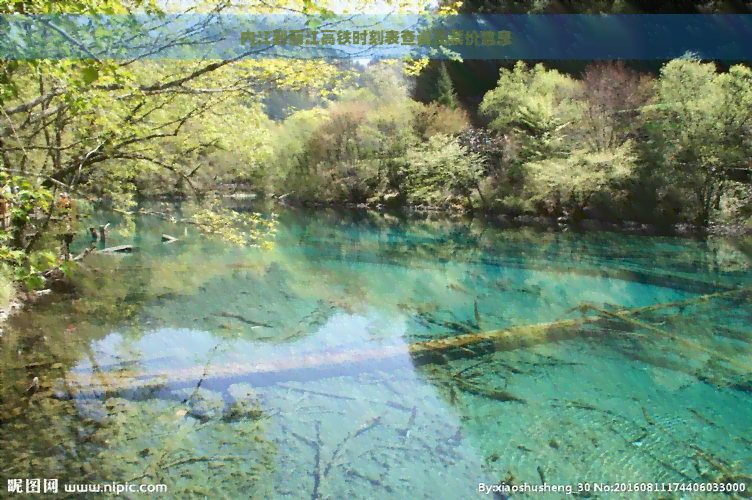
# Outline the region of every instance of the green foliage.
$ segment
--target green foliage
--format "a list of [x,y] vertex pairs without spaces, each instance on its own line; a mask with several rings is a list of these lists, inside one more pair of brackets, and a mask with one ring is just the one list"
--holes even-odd
[[277,229],[277,221],[275,217],[265,218],[260,213],[245,213],[226,209],[222,210],[205,208],[193,215],[192,220],[202,232],[217,235],[227,241],[241,245],[248,245],[269,249],[273,248],[273,239]]
[[[416,193],[415,200],[446,199],[455,196],[467,182],[462,173],[468,162],[478,161],[475,156],[469,155],[448,137],[467,126],[467,116],[464,112],[436,104],[428,105],[406,101],[389,102],[377,100],[361,102],[340,102],[329,107],[326,111],[311,117],[316,127],[303,127],[300,114],[293,115],[280,129],[278,154],[287,164],[286,175],[278,178],[278,191],[293,192],[298,199],[312,201],[370,203],[404,203]],[[443,181],[457,176],[450,187],[440,184],[437,169],[450,166]],[[418,162],[417,171],[413,169],[412,161]]]
[[451,108],[456,108],[460,105],[450,76],[445,63],[440,66],[440,75],[438,85],[439,95],[437,101],[438,103]]
[[742,224],[752,228],[752,185],[729,181],[725,184],[719,205],[719,220]]
[[545,204],[554,201],[559,204],[572,207],[583,207],[592,195],[613,192],[616,185],[625,181],[635,174],[635,165],[637,158],[634,152],[634,145],[630,140],[613,149],[596,152],[586,151],[572,152],[567,158],[549,158],[534,162],[529,162],[525,165],[527,172],[527,184],[531,190],[529,197],[532,202],[541,202]]
[[648,119],[654,123],[651,132],[660,155],[656,173],[661,179],[661,195],[668,196],[671,191],[678,191],[685,201],[683,212],[687,218],[701,225],[706,225],[717,208],[723,188],[725,167],[741,166],[752,150],[750,139],[750,121],[752,117],[752,70],[740,65],[734,66],[725,74],[717,74],[714,64],[691,59],[678,59],[668,63],[662,68],[658,86],[658,105],[645,110]]
[[317,129],[327,122],[329,116],[326,110],[319,108],[315,108],[311,110],[298,111],[294,113],[280,124],[274,124],[271,128],[271,134],[274,141],[270,143],[271,153],[265,163],[264,176],[265,182],[271,185],[271,190],[280,194],[290,193],[289,185],[286,184],[289,177],[295,176],[294,171],[302,160],[306,144]]
[[519,156],[521,161],[535,161],[550,157],[565,157],[574,146],[568,138],[581,115],[581,109],[576,100],[581,85],[571,78],[553,70],[549,71],[540,63],[530,70],[524,62],[518,62],[513,70],[502,69],[497,87],[485,95],[480,110],[493,118],[491,126],[504,133],[508,133],[519,146]]
[[404,71],[404,64],[398,61],[377,61],[369,64],[363,72],[362,76],[357,80],[361,88],[366,91],[366,95],[370,95],[374,98],[365,100],[375,101],[380,105],[389,105],[398,102],[410,102],[411,84]]
[[470,152],[453,137],[441,134],[435,134],[430,137],[427,142],[415,145],[406,152],[405,159],[406,189],[410,202],[414,204],[427,204],[431,206],[440,206],[450,204],[464,204],[469,200],[472,207],[471,194],[477,187],[483,175],[482,163],[479,155]]
[[31,289],[38,289],[45,283],[40,273],[57,265],[57,255],[48,249],[38,249],[32,245],[36,233],[46,230],[49,226],[45,216],[45,211],[51,208],[53,195],[51,191],[28,179],[18,176],[11,176],[5,172],[0,172],[1,198],[10,215],[7,227],[0,226],[0,266],[4,275],[12,276],[14,280],[24,284]]
[[[525,187],[521,194],[526,201],[522,204],[518,198],[513,204],[520,206],[542,205],[550,211],[559,212],[563,207],[582,208],[592,196],[612,189],[635,174],[637,158],[634,144],[626,134],[613,134],[617,124],[613,117],[622,103],[610,102],[597,92],[587,92],[584,84],[554,70],[548,71],[540,64],[531,69],[519,62],[513,70],[502,70],[497,88],[487,94],[481,105],[481,111],[494,117],[491,126],[504,133],[510,146],[507,150],[513,154],[510,167],[521,166]],[[602,87],[604,83],[600,74],[591,80],[591,87]]]
[[[241,180],[253,182],[265,177],[259,171],[268,154],[270,122],[259,106],[264,91],[275,89],[332,93],[346,80],[346,69],[324,60],[259,60],[221,61],[181,59],[123,61],[62,59],[9,61],[0,63],[0,155],[4,169],[23,173],[14,204],[14,234],[4,239],[13,245],[3,257],[14,270],[23,269],[24,279],[37,279],[40,264],[48,261],[31,256],[37,249],[48,252],[56,248],[52,207],[45,191],[35,188],[38,179],[86,199],[103,199],[121,210],[131,207],[137,197],[174,193],[191,195],[216,188],[219,184]],[[100,0],[87,2],[0,2],[0,12],[32,14],[67,13],[94,14],[163,13],[153,1]],[[284,0],[278,4],[218,6],[203,2],[190,6],[197,11],[283,12],[289,7]],[[11,35],[2,40],[3,48],[25,51],[30,43],[38,46],[50,41]],[[203,213],[203,221],[212,232],[238,223],[227,215]],[[61,18],[53,30],[77,37],[81,28],[74,19]],[[307,9],[312,14],[330,12],[324,2],[311,2]],[[154,51],[183,43],[190,29],[159,47]],[[99,30],[96,43],[105,44],[118,41]],[[35,232],[27,246],[22,238]],[[187,7],[170,5],[170,12]]]
[[5,270],[0,271],[0,310],[7,310],[14,301],[16,300],[17,294],[15,286],[15,280],[13,276]]
[[[726,173],[727,168],[747,167],[752,145],[752,70],[746,66],[736,65],[720,75],[713,64],[703,63],[690,55],[665,64],[657,82],[631,73],[618,64],[591,66],[580,82],[539,65],[531,69],[521,62],[512,70],[502,69],[497,88],[486,95],[479,109],[493,118],[491,125],[505,135],[508,169],[520,165],[524,174],[525,193],[521,196],[534,205],[558,212],[564,204],[574,209],[586,206],[595,195],[603,199],[631,186],[634,202],[654,204],[654,215],[672,222],[682,220],[704,226],[720,211],[723,199],[726,215],[735,211],[728,208],[736,195],[724,195],[725,190],[731,189]],[[484,192],[504,191],[487,180],[482,183]]]

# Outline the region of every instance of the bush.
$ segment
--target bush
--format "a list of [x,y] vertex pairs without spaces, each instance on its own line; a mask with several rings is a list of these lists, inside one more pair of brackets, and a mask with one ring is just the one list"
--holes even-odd
[[410,116],[404,109],[383,107],[379,108],[369,103],[346,102],[333,105],[324,114],[313,130],[299,138],[299,144],[292,148],[297,151],[292,157],[286,154],[286,159],[291,162],[284,178],[285,191],[294,191],[296,198],[306,201],[342,201],[365,202],[383,187],[388,176],[388,160],[393,154],[402,155],[407,144],[399,147],[400,142],[412,142],[412,137],[404,138],[405,132],[410,130]]
[[473,207],[473,192],[478,190],[483,173],[482,161],[479,155],[469,152],[467,148],[459,144],[458,138],[436,133],[425,143],[419,144],[409,149],[405,157],[406,169],[406,190],[410,204],[428,204],[433,206],[460,205],[468,204]]
[[622,61],[597,63],[588,67],[582,77],[581,93],[577,98],[583,107],[582,120],[579,121],[579,142],[594,151],[600,151],[618,146],[628,139],[637,139],[644,117],[641,112],[641,108],[653,99],[655,93],[653,77],[639,74],[626,68]]
[[719,204],[719,209],[716,214],[716,221],[720,222],[752,225],[752,186],[737,182],[727,181],[726,185]]
[[652,122],[650,132],[654,147],[659,151],[658,162],[652,176],[658,180],[660,198],[667,198],[676,192],[683,202],[682,218],[704,227],[719,207],[725,177],[724,167],[740,165],[752,152],[749,123],[752,118],[752,69],[739,65],[731,67],[727,73],[718,74],[714,64],[691,59],[669,61],[662,69],[658,85],[658,105],[645,111],[646,118]]
[[[485,190],[494,204],[510,205],[516,210],[526,210],[532,207],[556,216],[564,211],[581,212],[591,199],[605,193],[612,193],[635,175],[638,159],[634,142],[630,137],[634,134],[634,124],[620,115],[620,111],[645,101],[649,86],[618,66],[596,66],[586,73],[584,82],[579,82],[556,71],[548,71],[540,64],[531,69],[520,61],[512,71],[502,69],[497,88],[485,95],[480,110],[494,118],[491,125],[505,135],[506,164],[510,173],[505,179],[484,183]],[[524,187],[519,189],[520,180]]]
[[470,127],[469,115],[465,110],[451,107],[437,103],[431,103],[426,105],[417,102],[413,104],[414,112],[414,126],[415,132],[421,139],[425,141],[435,134],[440,134],[449,135],[458,134]]
[[634,175],[636,158],[632,141],[628,141],[618,147],[607,151],[595,152],[586,151],[574,152],[567,158],[552,158],[526,164],[527,172],[527,184],[530,189],[530,196],[533,201],[539,200],[550,205],[549,211],[556,212],[561,206],[576,210],[585,206],[592,196],[600,193],[612,191],[615,185],[624,181]]
[[540,63],[530,70],[524,62],[519,61],[513,70],[501,69],[501,74],[496,88],[485,95],[480,107],[481,112],[492,117],[491,127],[509,136],[510,140],[518,145],[518,160],[522,162],[540,160],[553,157],[565,157],[574,145],[570,137],[571,131],[581,120],[581,107],[576,99],[581,93],[581,84],[573,79],[554,70],[549,71]]

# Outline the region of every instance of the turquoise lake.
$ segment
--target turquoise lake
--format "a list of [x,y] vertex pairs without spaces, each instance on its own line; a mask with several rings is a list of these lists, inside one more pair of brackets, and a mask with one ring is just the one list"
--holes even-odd
[[[750,262],[724,240],[699,241],[602,233],[584,234],[501,229],[487,222],[424,216],[401,218],[379,214],[293,211],[281,211],[272,249],[245,247],[197,236],[194,228],[145,217],[136,228],[138,254],[86,259],[83,292],[73,299],[50,299],[10,320],[2,346],[3,475],[10,478],[59,478],[60,492],[36,495],[45,498],[102,498],[102,494],[63,491],[63,483],[166,485],[163,493],[126,492],[120,498],[292,499],[381,499],[749,498],[752,494],[752,303]],[[113,215],[108,245],[134,244],[134,229]],[[41,379],[43,391],[21,397],[33,376]],[[172,244],[159,243],[163,232],[181,238]]]

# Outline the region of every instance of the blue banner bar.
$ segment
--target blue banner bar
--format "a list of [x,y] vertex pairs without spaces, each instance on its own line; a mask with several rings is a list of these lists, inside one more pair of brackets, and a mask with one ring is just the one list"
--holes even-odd
[[88,16],[64,15],[36,16],[0,16],[0,59],[232,59],[239,58],[344,59],[443,58],[484,59],[674,59],[692,51],[701,59],[752,60],[752,15],[505,15],[457,16],[377,15],[321,16],[256,15],[251,16],[187,14],[183,15]]

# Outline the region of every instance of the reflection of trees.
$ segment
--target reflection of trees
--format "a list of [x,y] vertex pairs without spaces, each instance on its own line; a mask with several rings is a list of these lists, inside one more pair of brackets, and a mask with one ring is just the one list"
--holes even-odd
[[[218,323],[206,325],[219,337],[279,342],[285,333],[311,334],[323,320],[339,311],[364,312],[370,308],[411,317],[429,338],[518,326],[561,307],[561,283],[572,285],[595,266],[594,275],[602,274],[599,266],[643,268],[650,259],[675,261],[674,256],[685,252],[688,266],[692,264],[692,244],[678,243],[659,251],[642,242],[626,243],[613,236],[587,237],[525,231],[501,231],[489,225],[424,221],[407,225],[398,220],[360,214],[343,219],[325,212],[320,218],[298,222],[290,214],[275,250],[237,249],[206,239],[186,240],[158,251],[121,258],[92,256],[75,279],[78,295],[70,300],[51,299],[32,312],[15,318],[0,345],[0,437],[5,442],[1,465],[7,477],[59,477],[61,481],[130,480],[168,483],[172,496],[185,498],[226,494],[229,487],[257,492],[258,498],[267,497],[275,448],[264,438],[264,419],[231,423],[213,420],[200,424],[186,419],[180,404],[154,401],[139,404],[113,399],[106,406],[90,405],[84,415],[73,402],[49,398],[49,383],[87,357],[93,362],[90,346],[118,327],[133,338],[140,334],[138,323],[145,311],[152,312],[155,304],[204,303],[208,295],[222,298],[215,311],[261,323],[261,312],[289,322],[289,332],[265,332],[263,339],[241,322],[226,330]],[[725,371],[729,355],[749,364],[749,353],[718,348],[718,355],[708,355],[707,349],[716,349],[712,335],[748,342],[740,305],[723,302],[723,306],[697,308],[690,314],[660,311],[638,317],[639,321],[685,337],[706,350],[694,350],[627,321],[605,321],[598,333],[614,351],[663,369],[677,370],[719,385],[749,387],[749,375]],[[510,378],[558,361],[535,355],[525,363],[508,361],[524,355],[489,361],[487,350],[471,348],[469,364],[433,365],[430,376],[453,404],[477,397],[521,408],[532,398],[503,385],[486,383],[490,367]],[[604,289],[597,306],[610,311],[608,304],[639,302],[624,281]],[[548,270],[580,263],[581,273],[547,282],[529,268]],[[144,242],[163,232],[181,236],[179,229],[145,218],[140,239]],[[246,433],[245,450],[210,448],[237,441],[237,433]],[[567,412],[575,408],[595,414],[588,401],[565,401]],[[42,381],[41,393],[24,394],[34,376]],[[304,325],[308,305],[321,316]],[[662,351],[678,352],[680,361],[669,362]],[[502,269],[518,267],[515,281],[505,275]],[[297,300],[303,310],[284,309]],[[656,334],[649,341],[637,334]],[[166,314],[164,321],[179,321]]]
[[[82,360],[91,362],[97,373],[97,364],[91,345],[119,327],[130,327],[133,333],[138,333],[136,319],[143,303],[174,285],[174,272],[181,266],[186,269],[192,267],[188,261],[172,265],[172,272],[164,275],[155,272],[161,265],[145,257],[108,258],[95,256],[87,260],[87,269],[76,274],[77,294],[74,298],[51,297],[30,310],[12,319],[0,345],[0,437],[4,444],[0,459],[0,466],[7,478],[58,478],[61,484],[68,482],[133,482],[147,484],[166,483],[173,498],[190,498],[227,492],[231,483],[242,491],[254,491],[258,498],[268,497],[273,446],[263,438],[263,421],[251,420],[232,423],[214,421],[199,425],[185,418],[180,406],[157,401],[138,404],[120,400],[110,400],[104,405],[95,400],[75,402],[54,397],[53,387],[58,379]],[[245,433],[253,444],[233,453],[201,447],[198,443],[221,442],[229,433]],[[41,381],[39,390],[27,390],[34,376]],[[187,468],[193,479],[189,483],[184,480]],[[183,292],[190,288],[183,282]]]
[[[61,491],[63,483],[108,483],[165,484],[169,489],[169,498],[201,498],[228,495],[233,498],[268,498],[271,491],[271,476],[275,446],[264,438],[264,420],[247,420],[231,423],[212,421],[201,424],[184,417],[185,413],[177,404],[169,405],[159,401],[139,404],[112,399],[103,404],[95,401],[87,402],[86,414],[73,401],[63,401],[50,397],[46,390],[30,396],[19,396],[19,384],[11,385],[13,381],[3,376],[0,436],[4,443],[0,466],[8,478],[58,478]],[[231,439],[243,446],[226,446]],[[90,498],[81,493],[80,498]]]

